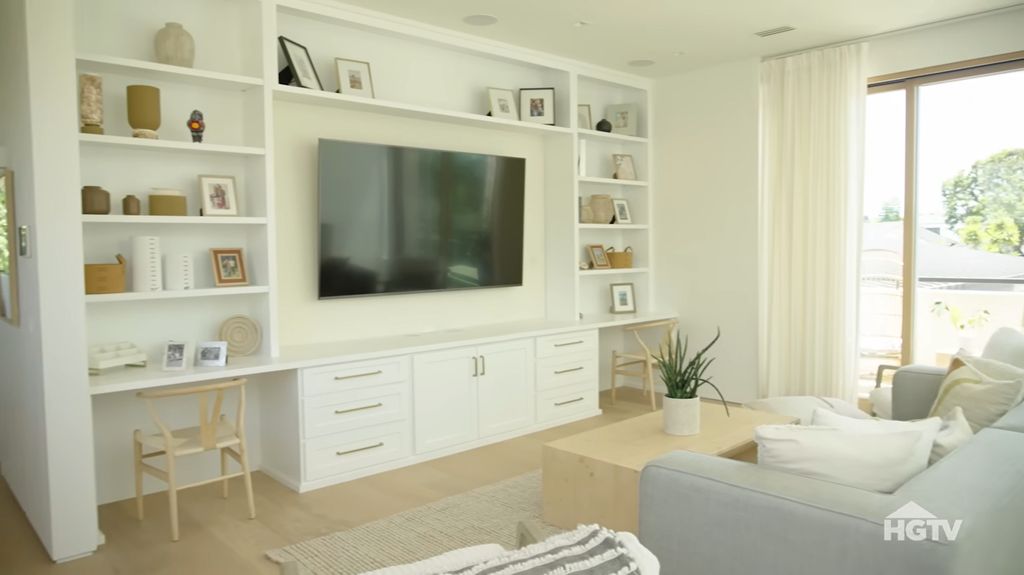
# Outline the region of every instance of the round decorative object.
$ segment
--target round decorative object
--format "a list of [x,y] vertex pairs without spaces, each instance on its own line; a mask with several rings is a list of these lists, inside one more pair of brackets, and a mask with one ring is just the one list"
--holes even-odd
[[220,339],[227,342],[229,356],[247,356],[259,349],[262,339],[262,333],[260,325],[255,320],[243,315],[237,315],[229,318],[222,324],[219,335]]
[[589,205],[592,211],[593,217],[593,223],[602,224],[611,224],[615,215],[614,205],[610,195],[602,194],[595,194],[590,197]]
[[161,63],[192,68],[194,62],[195,52],[195,43],[193,37],[183,27],[181,23],[169,22],[156,35],[154,44],[157,60]]
[[612,132],[612,126],[611,122],[606,119],[601,119],[596,125],[596,131],[607,132],[609,133]]

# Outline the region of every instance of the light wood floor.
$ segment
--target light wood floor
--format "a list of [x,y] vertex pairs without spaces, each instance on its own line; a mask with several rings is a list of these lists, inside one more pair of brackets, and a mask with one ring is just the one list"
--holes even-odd
[[75,575],[244,573],[278,575],[278,567],[263,557],[263,551],[358,525],[539,468],[541,464],[541,448],[543,443],[648,412],[639,391],[620,388],[617,405],[611,406],[603,395],[601,416],[481,448],[299,495],[257,471],[253,477],[256,496],[257,519],[248,521],[240,478],[232,481],[232,495],[227,501],[219,497],[219,485],[209,485],[185,491],[179,495],[181,540],[175,544],[169,540],[166,495],[162,493],[146,496],[146,519],[140,523],[135,517],[133,499],[99,507],[99,522],[108,542],[91,556],[65,564],[52,564],[6,484],[0,478],[0,573],[24,575],[66,573]]

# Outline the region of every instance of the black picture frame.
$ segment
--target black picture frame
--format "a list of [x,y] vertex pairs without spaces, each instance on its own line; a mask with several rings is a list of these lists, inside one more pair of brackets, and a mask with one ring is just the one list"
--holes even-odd
[[[297,86],[309,89],[323,90],[324,89],[318,73],[306,47],[284,36],[279,36],[279,42],[288,65],[286,70],[289,74],[285,74],[285,69],[279,76],[279,82],[289,84],[293,79]],[[309,85],[303,80],[304,76],[308,78],[308,74],[303,73],[302,64],[308,65],[313,77],[316,81],[316,86]],[[297,63],[293,56],[292,49],[302,51],[303,62]]]

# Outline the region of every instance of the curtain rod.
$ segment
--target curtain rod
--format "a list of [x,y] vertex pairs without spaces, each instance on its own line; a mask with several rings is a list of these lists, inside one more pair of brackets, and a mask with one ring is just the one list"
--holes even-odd
[[986,11],[908,27],[823,45],[786,52],[762,57],[761,62],[789,57],[817,50],[832,48],[885,38],[910,32],[924,30],[949,24],[971,20],[1003,13],[1016,11],[1024,8],[1024,3],[1018,3],[1013,5]]

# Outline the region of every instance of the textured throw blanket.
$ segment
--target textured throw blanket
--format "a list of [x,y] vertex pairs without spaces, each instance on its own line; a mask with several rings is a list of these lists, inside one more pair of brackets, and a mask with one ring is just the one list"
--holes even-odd
[[484,562],[457,570],[437,574],[440,575],[640,575],[640,569],[614,531],[594,525],[579,527],[572,531],[553,536],[545,540],[514,551],[507,552]]

